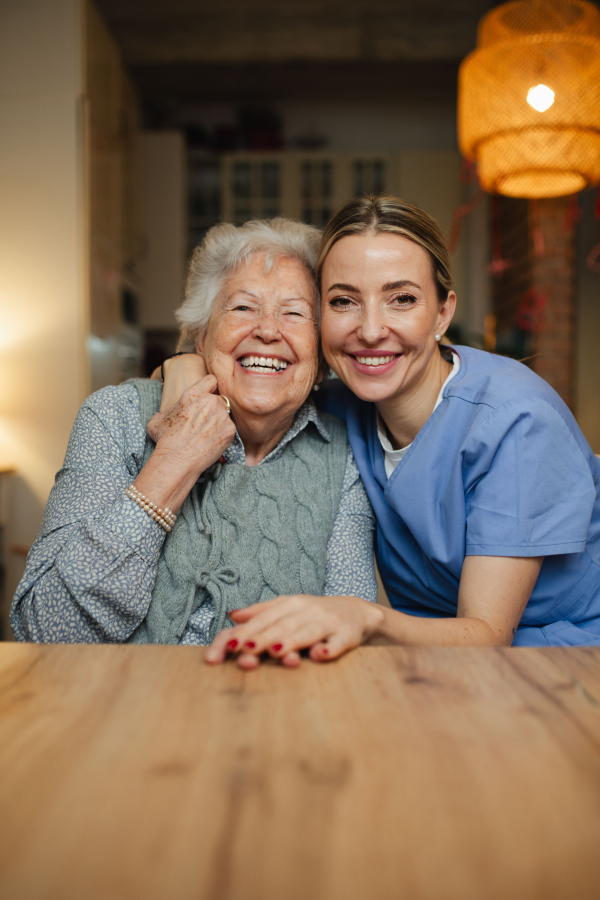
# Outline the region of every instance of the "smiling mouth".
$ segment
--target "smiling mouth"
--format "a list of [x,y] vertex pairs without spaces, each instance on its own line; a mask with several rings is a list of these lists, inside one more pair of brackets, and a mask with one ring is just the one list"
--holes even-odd
[[356,354],[351,354],[357,362],[363,365],[375,367],[382,366],[387,364],[402,354],[391,354],[383,356],[360,356]]
[[239,359],[238,361],[244,370],[263,373],[273,373],[285,370],[289,364],[287,361],[277,358],[258,356],[246,356]]

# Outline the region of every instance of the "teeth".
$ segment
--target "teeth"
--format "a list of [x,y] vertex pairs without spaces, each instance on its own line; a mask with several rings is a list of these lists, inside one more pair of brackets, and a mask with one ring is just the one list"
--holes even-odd
[[362,364],[376,367],[380,365],[384,365],[388,363],[395,358],[395,355],[389,355],[391,356],[377,357],[356,357],[357,361]]
[[246,369],[250,369],[256,371],[263,371],[266,369],[271,369],[276,371],[285,369],[289,365],[286,361],[274,358],[269,358],[254,356],[247,356],[240,359],[240,364]]

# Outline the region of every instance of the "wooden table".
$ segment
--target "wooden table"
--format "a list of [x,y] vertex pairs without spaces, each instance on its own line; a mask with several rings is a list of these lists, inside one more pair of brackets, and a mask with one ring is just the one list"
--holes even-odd
[[199,648],[118,646],[45,646],[0,644],[0,896],[5,900],[317,900],[538,900],[600,898],[600,649],[530,650],[364,648],[334,664],[305,663],[295,672],[270,664],[246,674],[231,664],[209,669]]

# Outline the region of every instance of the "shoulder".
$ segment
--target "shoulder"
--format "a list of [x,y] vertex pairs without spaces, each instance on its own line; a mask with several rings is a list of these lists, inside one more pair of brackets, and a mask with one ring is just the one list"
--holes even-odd
[[115,410],[139,409],[139,395],[135,389],[132,382],[127,382],[120,385],[110,385],[102,388],[88,396],[82,405],[82,409],[88,409],[101,416],[108,415]]
[[493,468],[498,471],[504,471],[506,480],[515,479],[524,487],[526,483],[539,485],[540,479],[553,484],[556,489],[575,491],[577,485],[585,484],[591,490],[600,473],[598,462],[572,416],[566,418],[551,404],[540,398],[533,404],[530,398],[516,398],[506,401],[490,411],[488,415],[476,421],[463,446],[462,460],[472,482]]
[[83,403],[76,420],[72,437],[83,434],[90,436],[90,432],[108,434],[118,444],[143,444],[145,440],[145,432],[140,419],[140,396],[131,382],[123,384],[107,386],[91,394]]
[[547,382],[522,363],[512,359],[464,346],[454,347],[460,358],[460,370],[449,384],[445,396],[460,397],[471,402],[496,407],[509,400],[527,397],[545,399],[548,403],[568,412],[568,409],[558,395]]
[[449,384],[445,394],[445,399],[453,398],[464,401],[471,408],[471,416],[474,426],[487,420],[488,425],[494,422],[503,423],[507,426],[512,422],[528,417],[541,428],[567,430],[586,455],[590,450],[572,413],[554,389],[545,381],[520,362],[467,347],[457,347],[461,362],[461,370]]

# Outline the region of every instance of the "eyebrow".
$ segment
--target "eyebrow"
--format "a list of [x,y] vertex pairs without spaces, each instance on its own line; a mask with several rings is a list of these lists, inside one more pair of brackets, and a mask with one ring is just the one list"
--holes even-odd
[[227,301],[229,301],[237,294],[243,294],[257,300],[261,298],[254,294],[252,292],[242,288],[240,289],[234,290],[231,294],[226,297]]
[[[229,294],[224,302],[230,302],[235,295],[239,294],[243,294],[260,302],[261,297],[248,290],[241,288]],[[304,297],[301,295],[294,295],[289,297],[285,297],[281,302],[285,304],[286,303],[298,301],[307,303],[310,305],[312,302],[311,298]]]
[[[397,280],[399,281],[389,282],[382,286],[382,291],[390,291],[403,288],[409,286],[421,290],[420,285],[409,280]],[[328,288],[328,292],[335,289],[348,291],[358,293],[360,292],[359,288],[349,284],[341,283],[335,283]]]
[[398,281],[386,283],[381,290],[390,291],[402,288],[409,286],[420,290],[420,286],[416,283],[409,280],[400,280]]
[[329,291],[336,289],[344,290],[354,292],[359,292],[359,289],[349,284],[339,283],[335,283],[328,288],[328,292]]

